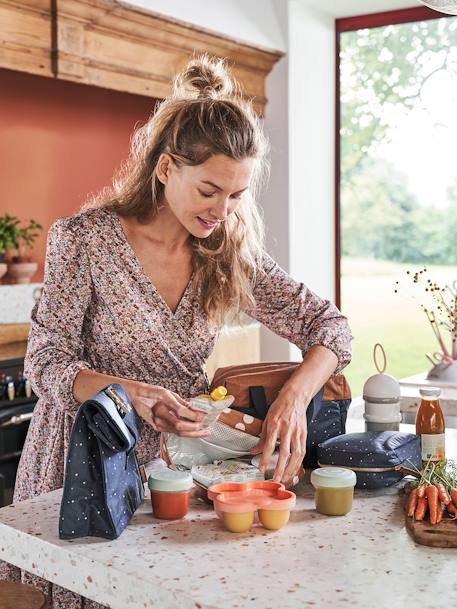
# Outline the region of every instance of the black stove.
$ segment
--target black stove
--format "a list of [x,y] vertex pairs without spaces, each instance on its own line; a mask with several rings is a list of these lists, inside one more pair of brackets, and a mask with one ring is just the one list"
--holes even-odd
[[17,468],[28,428],[37,399],[33,393],[28,382],[22,375],[24,363],[23,357],[18,359],[4,360],[0,361],[0,507],[10,504],[12,500]]

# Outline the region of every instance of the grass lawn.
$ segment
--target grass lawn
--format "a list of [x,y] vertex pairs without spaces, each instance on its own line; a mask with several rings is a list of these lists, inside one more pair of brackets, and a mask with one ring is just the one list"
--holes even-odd
[[[414,285],[405,270],[411,270],[414,274],[421,266],[398,264],[375,260],[357,260],[345,258],[342,262],[341,297],[341,307],[344,314],[348,317],[354,338],[353,345],[353,360],[345,371],[354,396],[362,394],[363,385],[367,378],[376,372],[372,356],[373,347],[376,342],[380,342],[386,351],[388,362],[387,371],[398,379],[407,376],[427,370],[431,367],[425,355],[426,352],[439,350],[438,344],[426,317],[419,304],[427,305],[427,294],[422,286]],[[457,267],[435,267],[429,265],[427,276],[443,285],[457,278]],[[450,340],[443,327],[442,333],[450,348]],[[400,285],[396,287],[395,281],[400,281]],[[394,290],[398,287],[399,292],[395,295]]]

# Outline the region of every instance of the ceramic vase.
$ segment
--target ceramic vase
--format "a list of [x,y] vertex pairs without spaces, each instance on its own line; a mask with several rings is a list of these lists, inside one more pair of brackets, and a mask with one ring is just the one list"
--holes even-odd
[[450,367],[440,363],[434,366],[429,372],[427,376],[427,380],[439,381],[443,381],[449,383],[453,383],[457,384],[457,360],[454,360]]

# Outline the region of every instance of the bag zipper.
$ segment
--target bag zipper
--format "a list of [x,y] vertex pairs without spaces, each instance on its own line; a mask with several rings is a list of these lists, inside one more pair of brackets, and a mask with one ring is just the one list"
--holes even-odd
[[322,464],[319,460],[318,462],[319,467],[340,467],[345,469],[349,469],[355,472],[360,471],[358,472],[377,473],[381,473],[385,472],[398,471],[397,468],[398,466],[387,467],[383,468],[379,467],[378,468],[372,467],[373,468],[365,467],[359,467],[355,466],[355,467],[343,465],[327,464]]

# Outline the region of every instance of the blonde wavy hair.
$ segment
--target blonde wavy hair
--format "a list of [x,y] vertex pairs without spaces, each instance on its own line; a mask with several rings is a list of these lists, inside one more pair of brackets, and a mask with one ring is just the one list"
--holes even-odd
[[224,60],[205,55],[192,59],[174,79],[172,94],[157,104],[154,112],[146,123],[135,131],[132,137],[130,155],[115,177],[112,184],[90,199],[83,208],[106,207],[125,217],[134,216],[140,223],[147,224],[158,212],[164,188],[155,171],[161,153],[167,153],[179,167],[183,164],[195,166],[203,163],[213,155],[221,154],[235,160],[255,159],[253,175],[249,189],[245,191],[235,211],[206,238],[190,237],[194,278],[200,301],[210,324],[221,325],[229,315],[240,322],[240,312],[255,307],[253,288],[260,267],[264,245],[264,223],[257,204],[258,195],[269,174],[268,152],[269,144],[250,100],[243,99],[239,85],[229,73]]

